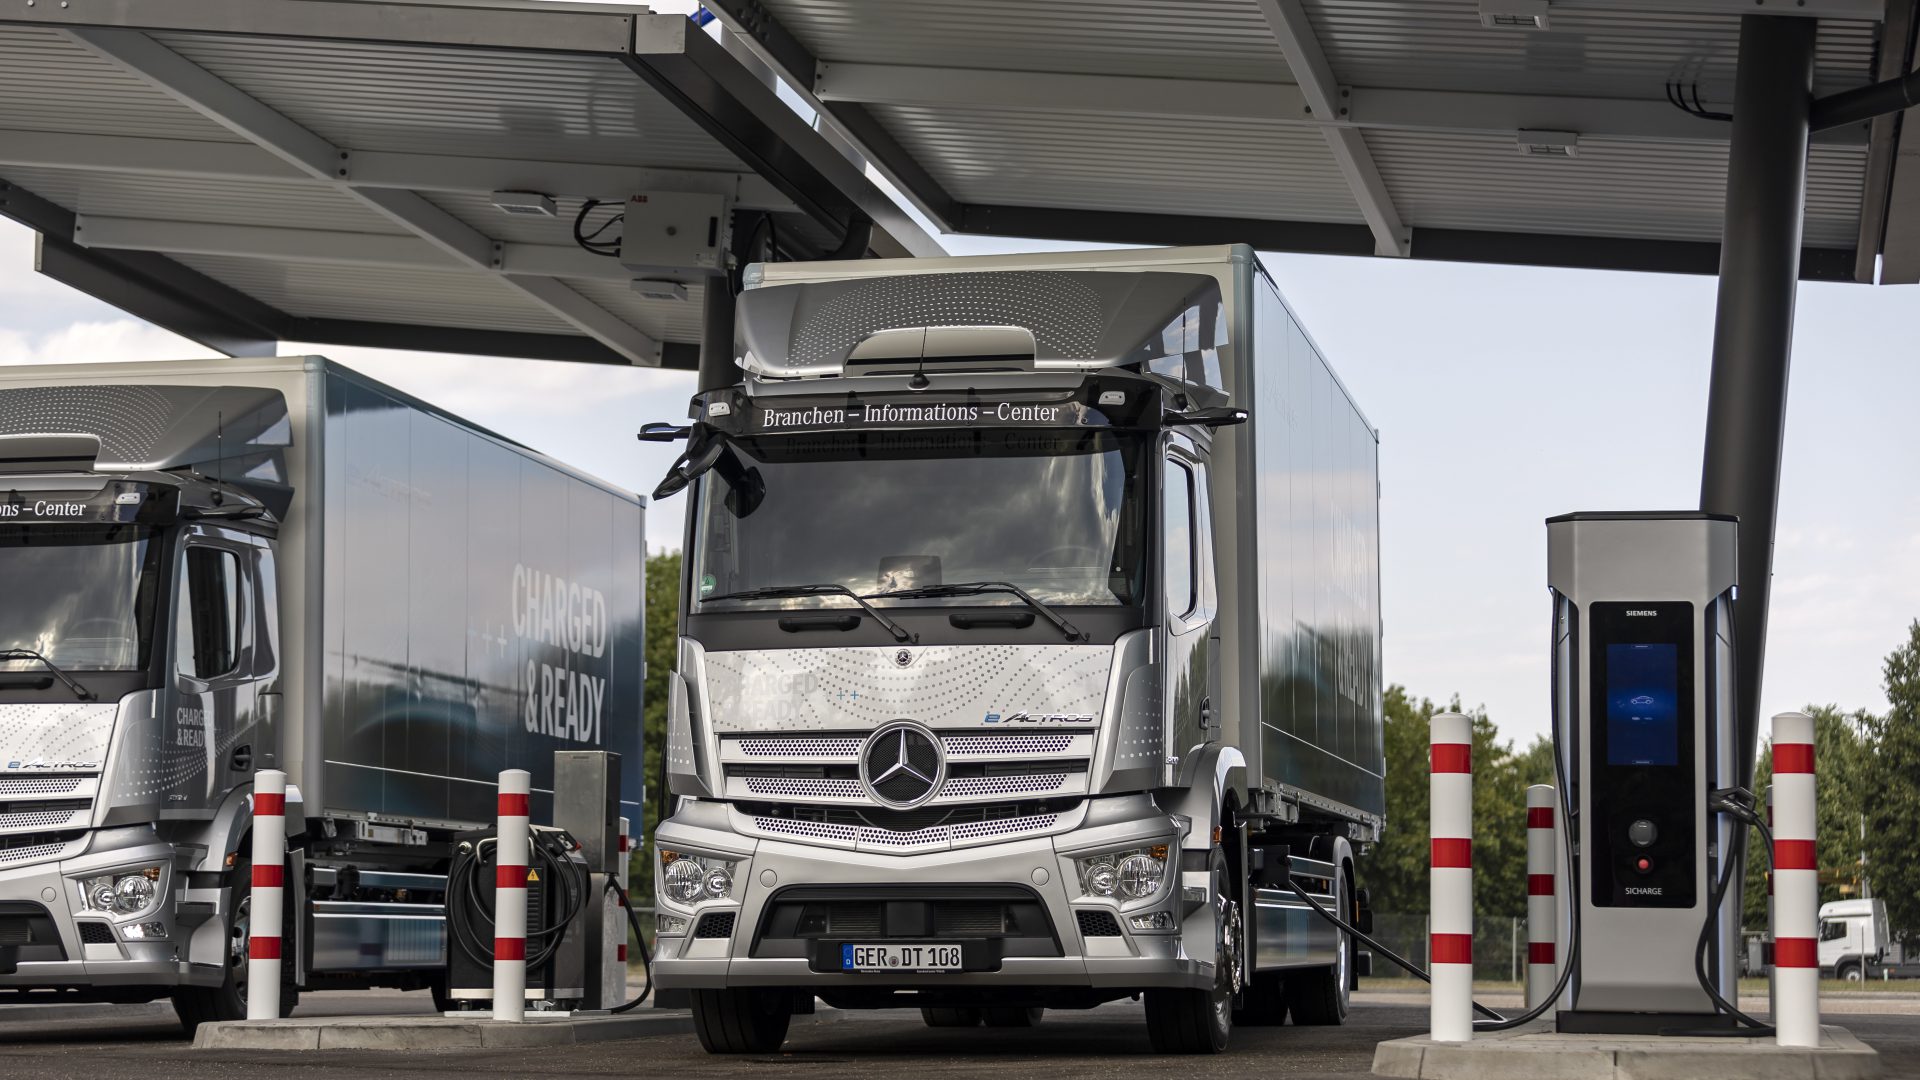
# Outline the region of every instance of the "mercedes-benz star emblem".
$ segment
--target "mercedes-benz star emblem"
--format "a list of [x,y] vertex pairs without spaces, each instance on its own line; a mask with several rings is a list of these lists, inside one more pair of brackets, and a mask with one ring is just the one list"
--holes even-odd
[[894,659],[897,666],[906,667],[912,663],[913,657],[910,651],[905,649],[900,649],[895,654]]
[[883,805],[897,809],[909,809],[923,804],[938,793],[944,780],[945,768],[944,752],[939,740],[931,731],[912,721],[896,721],[881,728],[869,737],[860,754],[859,765],[862,782],[874,799]]

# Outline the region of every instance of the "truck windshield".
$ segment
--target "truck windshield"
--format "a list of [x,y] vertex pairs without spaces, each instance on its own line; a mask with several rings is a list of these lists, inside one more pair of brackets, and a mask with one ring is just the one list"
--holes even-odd
[[[1048,605],[1129,605],[1142,597],[1148,478],[1143,463],[1147,436],[1109,431],[964,429],[915,432],[789,434],[733,440],[721,462],[702,478],[695,541],[694,599],[758,589],[833,584],[886,604],[885,593],[971,582],[1010,582]],[[849,606],[845,597],[819,596],[716,600],[702,608]],[[958,597],[918,597],[898,603],[953,605],[1022,603],[1016,596],[985,593]]]
[[[36,524],[0,525],[0,645],[0,650],[31,649],[66,671],[132,671],[146,668],[151,652],[154,607],[159,594],[160,548],[151,527],[125,524]],[[0,671],[45,670],[32,660],[0,661]]]

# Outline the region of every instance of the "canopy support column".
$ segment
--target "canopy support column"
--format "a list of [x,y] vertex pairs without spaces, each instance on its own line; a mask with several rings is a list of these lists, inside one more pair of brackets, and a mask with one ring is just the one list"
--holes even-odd
[[1739,517],[1737,718],[1742,781],[1751,780],[1755,760],[1794,309],[1802,237],[1816,21],[1807,18],[1749,15],[1742,17],[1703,466],[1701,509]]

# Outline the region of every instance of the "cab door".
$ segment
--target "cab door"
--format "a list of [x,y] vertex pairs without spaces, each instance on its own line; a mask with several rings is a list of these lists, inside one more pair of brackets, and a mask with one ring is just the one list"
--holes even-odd
[[255,670],[256,655],[265,645],[257,615],[256,544],[247,535],[212,526],[193,526],[185,536],[176,561],[173,648],[174,706],[160,729],[162,809],[165,816],[201,816],[212,812],[239,775],[252,773],[250,740],[259,702],[259,675]]
[[1167,775],[1168,784],[1184,784],[1197,751],[1219,738],[1220,724],[1213,697],[1218,659],[1211,629],[1218,606],[1214,581],[1207,466],[1204,455],[1184,436],[1171,437],[1162,465],[1160,562],[1166,666],[1165,694],[1166,746],[1170,760]]

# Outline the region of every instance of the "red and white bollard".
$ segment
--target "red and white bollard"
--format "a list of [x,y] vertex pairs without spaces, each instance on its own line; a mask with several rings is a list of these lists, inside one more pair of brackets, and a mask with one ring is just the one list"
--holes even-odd
[[1556,881],[1556,866],[1558,858],[1557,827],[1557,793],[1552,785],[1532,785],[1527,790],[1527,886],[1528,943],[1525,1006],[1531,1010],[1552,995],[1558,979],[1557,935],[1559,920]]
[[1430,731],[1430,831],[1431,863],[1430,886],[1430,1037],[1437,1042],[1466,1042],[1472,1038],[1472,959],[1473,913],[1471,841],[1472,830],[1471,719],[1461,714],[1443,713],[1432,716]]
[[1773,976],[1776,1040],[1779,1046],[1818,1047],[1820,1040],[1817,939],[1819,895],[1817,882],[1814,720],[1804,713],[1790,712],[1773,716],[1772,787],[1774,808],[1773,889],[1774,972]]
[[252,801],[252,839],[249,918],[247,1020],[278,1019],[280,1010],[285,843],[285,811],[286,773],[276,770],[261,770],[256,776]]
[[530,774],[524,770],[513,769],[500,772],[497,811],[495,918],[492,1019],[499,1021],[519,1022],[524,1019],[526,979],[527,881],[530,852],[530,825],[529,814]]

